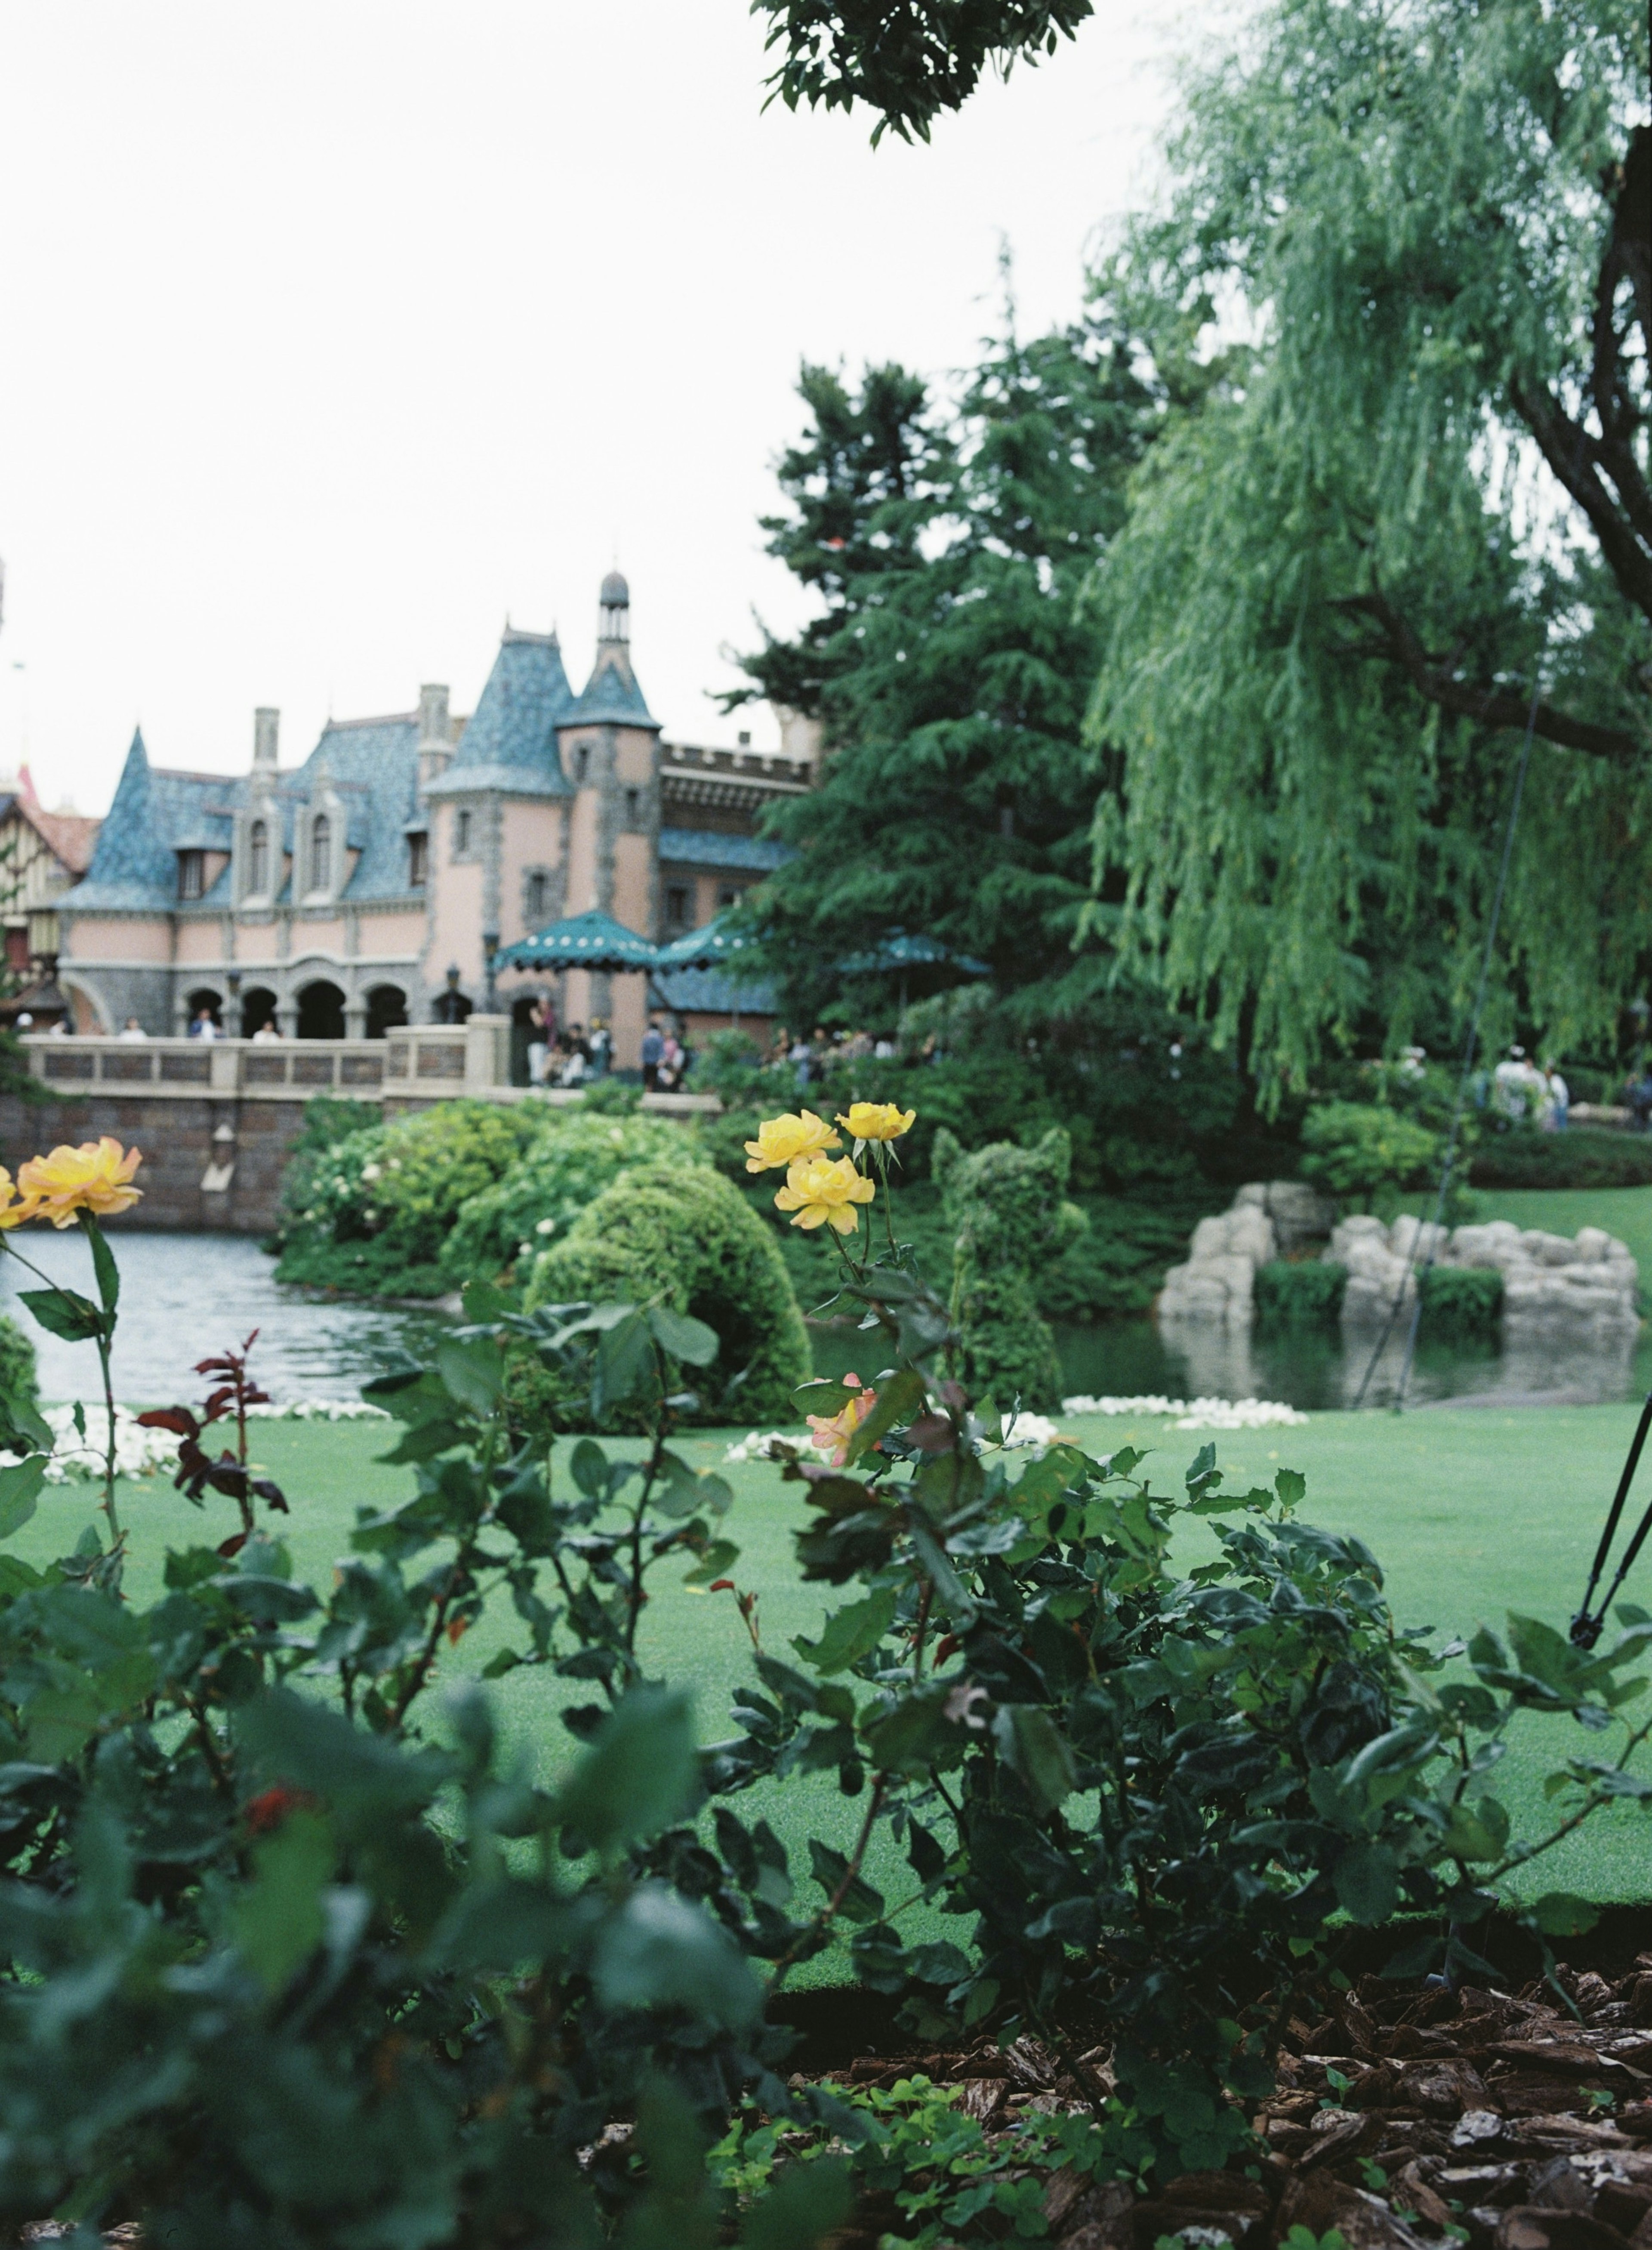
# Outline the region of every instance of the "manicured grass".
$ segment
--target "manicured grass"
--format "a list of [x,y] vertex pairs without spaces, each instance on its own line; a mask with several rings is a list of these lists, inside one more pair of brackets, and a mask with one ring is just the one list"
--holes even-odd
[[[1585,1225],[1600,1226],[1625,1243],[1640,1265],[1643,1291],[1652,1291],[1652,1186],[1554,1190],[1473,1190],[1475,1222],[1507,1219],[1523,1228],[1533,1227],[1573,1238]],[[1409,1197],[1406,1208],[1415,1211],[1432,1210],[1432,1199]]]
[[[1425,1408],[1407,1415],[1317,1415],[1307,1426],[1215,1434],[1218,1464],[1236,1481],[1265,1481],[1281,1464],[1307,1474],[1306,1519],[1364,1538],[1380,1559],[1398,1617],[1434,1627],[1442,1639],[1522,1610],[1563,1627],[1576,1601],[1635,1420],[1634,1406],[1574,1408]],[[284,1528],[299,1571],[324,1585],[360,1504],[382,1505],[408,1487],[409,1474],[375,1463],[390,1435],[383,1425],[263,1425],[258,1432],[258,1454],[287,1489],[293,1514]],[[765,1465],[728,1470],[737,1496],[729,1530],[743,1549],[735,1579],[759,1591],[764,1646],[788,1659],[792,1635],[817,1632],[831,1591],[802,1586],[792,1570],[789,1532],[803,1514],[800,1494]],[[663,1583],[645,1617],[641,1644],[650,1673],[692,1685],[706,1740],[726,1733],[730,1690],[748,1675],[749,1645],[732,1600]],[[1573,1888],[1605,1901],[1652,1898],[1652,1828],[1629,1809],[1603,1814],[1534,1870],[1533,1888]],[[229,1502],[213,1501],[203,1515],[162,1483],[123,1487],[120,1502],[133,1535],[132,1592],[142,1599],[158,1592],[164,1547],[222,1538],[231,1526]],[[534,1671],[508,1675],[496,1691],[507,1732],[538,1778],[554,1777],[574,1749],[555,1713],[570,1691]],[[842,1844],[856,1829],[862,1805],[843,1800],[830,1780],[816,1777],[747,1798],[775,1825],[804,1868],[809,1832]],[[1174,1487],[1207,1434],[1125,1418],[1078,1417],[1065,1426],[1092,1450],[1111,1452],[1127,1440],[1154,1447],[1153,1480]],[[1569,1721],[1530,1722],[1504,1769],[1516,1818],[1541,1815],[1540,1778],[1548,1765],[1595,1745]],[[50,1487],[15,1547],[39,1563],[69,1548],[93,1508],[91,1487]],[[444,1660],[449,1677],[474,1671],[513,1636],[508,1606],[501,1605]],[[902,1863],[890,1852],[869,1869],[893,1903],[912,1887]],[[696,1465],[720,1464],[726,1437],[709,1434],[683,1441]],[[1652,1607],[1652,1552],[1628,1589]],[[843,1961],[829,1955],[810,1967],[816,1979],[843,1976]]]

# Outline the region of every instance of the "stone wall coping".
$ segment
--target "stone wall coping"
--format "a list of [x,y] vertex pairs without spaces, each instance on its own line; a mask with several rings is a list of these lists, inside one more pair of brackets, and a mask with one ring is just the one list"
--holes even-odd
[[[179,1036],[130,1040],[110,1035],[24,1034],[21,1041],[31,1073],[66,1101],[101,1096],[149,1101],[219,1100],[290,1103],[323,1094],[404,1108],[423,1107],[460,1095],[507,1104],[534,1100],[565,1108],[582,1099],[576,1089],[531,1089],[508,1084],[509,1018],[473,1014],[464,1025],[396,1027],[382,1039],[263,1041],[226,1038],[207,1042]],[[651,1114],[685,1118],[721,1114],[715,1094],[645,1092],[641,1107]]]

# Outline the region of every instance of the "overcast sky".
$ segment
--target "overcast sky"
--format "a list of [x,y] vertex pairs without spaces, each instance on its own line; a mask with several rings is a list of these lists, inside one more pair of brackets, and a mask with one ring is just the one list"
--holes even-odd
[[27,756],[45,800],[104,810],[135,721],[157,763],[236,771],[250,756],[253,706],[280,707],[284,763],[306,754],[324,718],[406,709],[431,679],[471,708],[505,623],[559,628],[576,688],[589,661],[598,581],[616,560],[631,579],[636,664],[657,716],[679,738],[727,741],[742,723],[769,739],[767,713],[726,721],[706,697],[733,679],[722,650],[751,641],[753,609],[784,625],[800,612],[788,577],[764,555],[755,518],[774,500],[769,465],[798,428],[797,362],[892,357],[934,373],[960,366],[994,316],[998,242],[1012,245],[1023,327],[1070,316],[1080,304],[1084,251],[1150,180],[1180,19],[1176,0],[1100,10],[1072,47],[981,93],[924,148],[868,147],[870,120],[761,112],[762,31],[739,0],[101,0],[0,3],[0,547],[7,577],[0,660],[0,766]]

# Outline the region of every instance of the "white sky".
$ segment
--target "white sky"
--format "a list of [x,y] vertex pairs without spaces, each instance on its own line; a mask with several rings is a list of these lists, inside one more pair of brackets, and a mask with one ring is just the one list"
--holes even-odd
[[667,731],[693,740],[771,739],[767,712],[723,720],[706,694],[733,679],[721,650],[752,641],[754,607],[782,626],[802,613],[791,580],[763,554],[755,518],[775,503],[770,464],[799,427],[798,360],[894,358],[933,373],[962,365],[993,315],[998,241],[1011,244],[1023,328],[1070,316],[1079,306],[1085,240],[1113,224],[1151,175],[1177,0],[1105,1],[1074,46],[979,93],[926,148],[868,147],[870,118],[761,113],[761,26],[734,0],[0,0],[0,549],[8,576],[0,658],[0,766],[28,757],[44,799],[104,810],[135,721],[157,763],[236,771],[249,761],[254,705],[280,706],[284,763],[306,754],[324,718],[410,708],[421,680],[445,680],[468,711],[485,676],[503,621],[559,630],[576,689],[589,662],[598,580],[616,559],[630,578],[638,675]]

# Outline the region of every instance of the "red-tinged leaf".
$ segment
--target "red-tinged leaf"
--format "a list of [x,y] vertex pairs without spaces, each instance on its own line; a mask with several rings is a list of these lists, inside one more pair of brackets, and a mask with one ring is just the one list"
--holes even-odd
[[909,1444],[929,1454],[943,1454],[955,1449],[956,1429],[950,1418],[940,1413],[926,1413],[911,1423],[902,1434]]
[[290,1513],[290,1509],[281,1487],[272,1480],[258,1477],[251,1481],[251,1491],[257,1496],[264,1499],[271,1508],[279,1513]]
[[727,1590],[735,1591],[735,1582],[726,1577],[712,1581],[706,1591],[710,1591]]
[[948,1632],[936,1646],[933,1661],[938,1665],[943,1663],[962,1646],[961,1641],[957,1634]]
[[136,1418],[141,1426],[163,1429],[187,1439],[193,1439],[198,1435],[200,1426],[192,1412],[188,1408],[175,1407],[167,1409],[145,1411]]
[[249,1832],[255,1836],[271,1833],[292,1812],[315,1809],[318,1801],[309,1791],[286,1784],[278,1784],[250,1800],[244,1809],[244,1818]]
[[231,1356],[220,1355],[204,1359],[199,1363],[195,1363],[194,1371],[206,1375],[234,1375],[237,1363]]
[[244,1390],[243,1399],[244,1405],[251,1405],[272,1403],[272,1396],[255,1384],[250,1384]]
[[220,1556],[227,1560],[232,1558],[245,1544],[248,1534],[244,1531],[227,1539],[219,1544],[216,1550]]
[[446,1637],[451,1646],[456,1646],[468,1629],[472,1621],[468,1614],[461,1614],[451,1618],[445,1628]]

